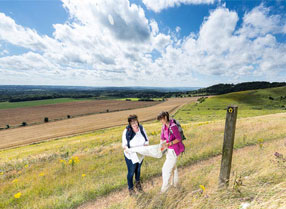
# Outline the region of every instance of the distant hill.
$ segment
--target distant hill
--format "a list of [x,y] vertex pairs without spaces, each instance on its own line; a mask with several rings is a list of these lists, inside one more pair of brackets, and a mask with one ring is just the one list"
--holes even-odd
[[255,90],[250,90],[230,93],[209,97],[209,98],[204,96],[198,100],[196,104],[190,104],[186,105],[176,113],[176,118],[182,121],[204,121],[213,120],[224,119],[227,106],[233,104],[238,105],[238,118],[250,117],[254,116],[286,112],[286,86],[281,87]]
[[286,86],[286,82],[271,82],[273,83],[262,81],[256,81],[254,82],[247,82],[236,84],[218,84],[205,88],[200,89],[193,91],[192,91],[189,93],[196,94],[216,95],[217,95],[229,93],[234,92],[244,91],[249,90],[264,89],[269,88]]
[[0,102],[17,102],[28,101],[41,100],[63,98],[72,98],[76,99],[81,98],[104,99],[121,98],[139,98],[148,101],[152,98],[163,98],[178,97],[187,92],[190,91],[199,89],[199,87],[170,87],[166,88],[162,87],[99,87],[72,86],[48,86],[26,85],[0,85]]

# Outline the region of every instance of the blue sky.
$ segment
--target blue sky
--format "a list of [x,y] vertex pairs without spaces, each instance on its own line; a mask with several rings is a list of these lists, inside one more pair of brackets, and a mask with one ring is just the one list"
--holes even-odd
[[219,83],[236,83],[250,81],[285,81],[286,75],[286,0],[268,1],[245,0],[241,1],[192,0],[155,1],[151,0],[81,0],[0,0],[0,85],[13,84],[36,85],[126,86],[159,86],[163,87],[176,86],[208,86]]

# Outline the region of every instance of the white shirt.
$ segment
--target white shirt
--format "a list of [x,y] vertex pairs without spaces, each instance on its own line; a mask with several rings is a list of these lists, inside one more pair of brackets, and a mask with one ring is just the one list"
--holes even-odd
[[[140,127],[139,130],[132,139],[131,141],[130,139],[130,148],[143,146],[145,145],[149,145],[149,140],[146,133],[144,127],[143,130],[147,139],[147,141],[145,141],[145,139],[140,130]],[[131,160],[133,164],[137,163],[141,163],[144,158],[145,157],[141,155],[136,153],[137,152],[129,152],[128,149],[126,150],[124,150],[124,155],[125,155],[127,159]],[[123,132],[122,137],[122,146],[123,148],[127,147],[127,143],[126,134],[127,130],[126,128]]]

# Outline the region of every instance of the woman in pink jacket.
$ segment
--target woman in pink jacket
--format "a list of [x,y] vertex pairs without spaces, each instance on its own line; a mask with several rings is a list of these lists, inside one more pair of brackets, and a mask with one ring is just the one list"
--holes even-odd
[[177,186],[178,182],[178,172],[176,164],[178,156],[183,152],[185,148],[182,142],[182,139],[178,128],[174,120],[170,120],[169,117],[169,113],[167,112],[162,112],[158,115],[157,120],[161,121],[162,125],[161,138],[161,142],[166,149],[167,147],[166,159],[164,164],[162,168],[162,173],[163,183],[161,189],[162,194],[168,190],[169,186],[170,177],[172,176],[171,183],[171,185]]

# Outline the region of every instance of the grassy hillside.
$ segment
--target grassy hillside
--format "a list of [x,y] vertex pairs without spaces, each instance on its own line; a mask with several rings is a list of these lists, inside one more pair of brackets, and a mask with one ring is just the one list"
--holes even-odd
[[[38,144],[0,151],[0,208],[38,208],[70,208],[75,207],[87,201],[104,196],[112,191],[126,187],[126,167],[121,146],[121,136],[124,126],[96,131],[91,133]],[[131,202],[137,207],[154,208],[158,205],[174,208],[176,206],[189,209],[189,205],[195,205],[194,208],[204,208],[204,204],[210,208],[213,201],[215,207],[218,203],[234,208],[247,198],[260,197],[265,202],[277,197],[275,192],[270,192],[263,196],[263,189],[267,188],[280,190],[285,182],[284,176],[279,173],[275,176],[276,170],[268,166],[272,163],[265,164],[265,176],[263,172],[263,165],[266,161],[263,157],[259,158],[258,152],[264,152],[264,147],[262,143],[286,138],[286,113],[248,118],[246,121],[241,115],[237,125],[235,144],[235,148],[241,148],[248,145],[257,144],[258,149],[252,153],[242,154],[248,156],[247,160],[241,160],[234,164],[236,172],[244,177],[251,176],[252,183],[246,184],[250,187],[240,196],[239,192],[231,190],[227,193],[216,193],[218,162],[209,164],[196,171],[187,172],[183,180],[184,187],[176,195],[183,203],[174,202],[169,199],[171,195],[165,196],[157,195],[159,186],[147,193],[139,202]],[[179,158],[178,165],[182,168],[200,161],[217,155],[221,153],[224,128],[224,120],[217,120],[225,115],[225,101],[232,102],[238,97],[240,113],[252,113],[255,102],[242,102],[245,92],[233,96],[225,95],[218,98],[210,98],[199,105],[201,113],[197,110],[197,120],[206,120],[202,122],[191,121],[185,111],[188,105],[176,115],[184,119],[183,128],[188,139],[185,141],[186,153]],[[142,180],[148,180],[155,176],[160,176],[164,158],[160,160],[146,157],[142,169]],[[153,145],[158,143],[161,125],[157,122],[143,124]],[[208,108],[214,108],[221,107],[220,114],[211,116],[218,118],[208,118],[206,114]],[[192,195],[192,191],[198,189],[200,185],[205,185],[206,191],[201,195]],[[255,114],[265,114],[269,111],[280,112],[284,110],[277,109],[256,110]],[[252,93],[262,98],[267,108],[266,98],[261,95],[268,95],[260,91]],[[254,164],[258,158],[262,160],[260,164]],[[272,90],[280,95],[282,90]],[[265,156],[271,157],[269,153],[265,151]],[[121,203],[114,208],[122,207]],[[273,92],[274,103],[276,99]],[[194,116],[192,110],[190,115]]]
[[187,105],[177,112],[175,117],[185,122],[192,121],[202,121],[217,120],[225,118],[225,110],[228,105],[235,104],[239,106],[238,113],[238,118],[242,118],[256,116],[261,115],[272,114],[282,112],[286,112],[286,87],[281,87],[277,88],[273,88],[260,90],[255,90],[238,92],[221,95],[205,99],[202,103],[198,102],[195,104],[191,104]]
[[278,154],[285,153],[285,146],[283,146],[285,139],[273,142],[269,142],[259,145],[245,148],[235,151],[233,156],[232,171],[229,188],[226,190],[218,190],[217,188],[220,165],[220,157],[216,157],[198,164],[185,168],[179,170],[181,184],[176,188],[171,188],[166,194],[162,195],[159,194],[161,179],[157,178],[154,182],[155,187],[149,186],[144,189],[146,193],[135,198],[124,197],[120,199],[116,198],[104,208],[121,208],[156,209],[166,208],[170,209],[174,208],[181,209],[200,209],[204,208],[209,209],[217,209],[221,208],[236,209],[242,209],[247,207],[250,209],[271,209],[285,208],[286,202],[286,162],[281,158],[275,156],[276,151]]
[[[1,171],[0,180],[0,208],[70,208],[92,199],[103,196],[114,190],[126,187],[126,168],[121,147],[121,134],[124,127],[119,127],[95,132],[90,134],[37,144],[32,146],[27,146],[0,152],[1,163],[0,167]],[[224,121],[214,121],[216,122],[188,123],[183,126],[189,139],[185,142],[186,148],[186,152],[184,156],[180,158],[178,163],[180,167],[192,164],[196,162],[216,155],[221,152],[224,125]],[[238,120],[236,136],[235,147],[238,148],[251,144],[261,143],[261,141],[265,141],[274,140],[286,137],[286,114],[281,115],[277,114],[275,115],[258,117],[247,120]],[[142,169],[142,176],[144,180],[149,179],[154,176],[160,175],[164,159],[159,160],[151,158],[146,158]],[[152,144],[158,143],[159,139],[160,124],[156,123],[145,124],[146,129],[149,134]],[[20,198],[16,198],[18,193],[22,194]]]

